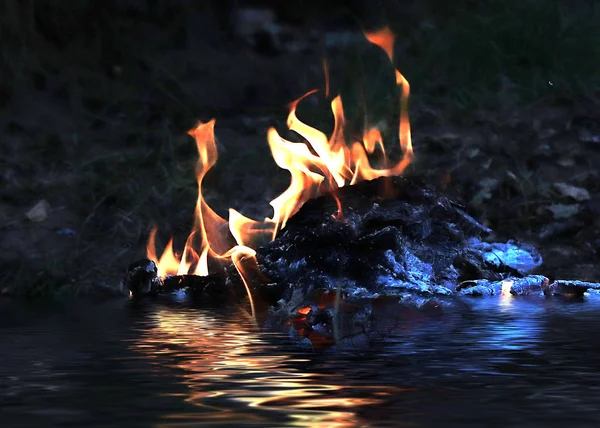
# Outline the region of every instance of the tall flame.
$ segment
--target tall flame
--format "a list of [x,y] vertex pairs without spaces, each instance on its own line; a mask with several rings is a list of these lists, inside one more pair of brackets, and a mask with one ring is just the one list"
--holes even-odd
[[[267,139],[275,163],[290,173],[290,185],[283,193],[270,202],[273,209],[273,216],[260,221],[250,219],[233,209],[229,210],[228,221],[216,214],[204,199],[202,192],[203,179],[216,162],[218,157],[214,132],[215,120],[200,124],[188,133],[196,140],[199,157],[196,168],[198,195],[195,211],[194,226],[181,255],[174,253],[172,238],[158,259],[155,248],[156,229],[152,230],[148,241],[147,257],[157,263],[159,276],[191,273],[202,276],[209,275],[208,260],[231,260],[241,275],[249,295],[253,315],[254,308],[242,260],[254,260],[255,252],[252,248],[258,241],[274,239],[290,218],[308,200],[325,191],[330,191],[365,180],[402,174],[414,156],[412,146],[408,109],[409,83],[399,71],[395,70],[396,83],[400,88],[400,120],[398,136],[403,158],[394,165],[388,167],[381,132],[375,127],[366,127],[362,141],[353,141],[349,145],[344,135],[345,118],[342,100],[338,94],[331,102],[331,108],[334,119],[334,128],[330,137],[321,131],[301,121],[296,114],[297,106],[302,100],[317,91],[311,91],[291,104],[287,124],[288,128],[304,139],[298,143],[284,139],[274,128],[268,130]],[[383,49],[392,63],[393,57],[394,34],[387,27],[376,32],[366,33],[366,39]],[[376,151],[381,152],[384,168],[373,168],[368,157]],[[338,210],[335,218],[343,219],[342,204],[334,192]],[[326,78],[326,92],[330,92],[327,63],[324,63]]]

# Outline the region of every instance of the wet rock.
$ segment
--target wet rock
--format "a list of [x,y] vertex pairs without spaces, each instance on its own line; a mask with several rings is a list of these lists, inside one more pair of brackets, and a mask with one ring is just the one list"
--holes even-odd
[[503,265],[509,266],[521,272],[527,273],[540,266],[542,262],[542,258],[536,248],[531,245],[511,240],[506,243],[490,243],[473,240],[470,244],[473,248],[481,250],[485,260],[499,267]]
[[502,291],[502,281],[491,281],[484,279],[479,280],[475,280],[465,281],[457,286],[457,291],[462,295],[478,297],[481,296],[489,296],[500,295]]
[[544,276],[540,275],[532,275],[522,278],[509,277],[501,281],[478,280],[470,281],[465,281],[458,286],[457,290],[461,295],[477,297],[484,296],[490,296],[506,294],[510,294],[514,296],[520,296],[539,293],[543,290],[543,284],[547,283],[548,279]]
[[512,283],[510,287],[510,294],[517,296],[526,295],[538,293],[539,294],[543,289],[544,284],[548,283],[548,278],[542,275],[529,275],[529,276],[522,278],[511,279]]
[[600,283],[589,282],[576,280],[556,280],[551,284],[545,285],[543,291],[546,296],[556,295],[569,296],[582,296],[589,290],[600,291]]

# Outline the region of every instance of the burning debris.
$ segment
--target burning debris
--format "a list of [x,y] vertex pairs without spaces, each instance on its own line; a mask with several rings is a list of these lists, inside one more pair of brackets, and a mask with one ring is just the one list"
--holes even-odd
[[[270,203],[275,215],[260,221],[249,219],[233,209],[229,209],[229,220],[222,219],[205,201],[202,192],[202,183],[206,174],[217,161],[217,150],[214,132],[215,120],[200,124],[189,133],[196,139],[199,156],[196,173],[199,190],[195,216],[195,225],[180,256],[174,253],[171,240],[159,259],[155,251],[155,229],[151,234],[148,246],[148,258],[156,263],[158,277],[189,275],[207,276],[209,272],[209,261],[217,266],[231,263],[235,266],[247,287],[246,273],[241,260],[249,258],[255,260],[255,247],[274,239],[291,217],[309,200],[323,193],[330,192],[334,195],[336,190],[366,180],[400,175],[411,161],[413,155],[407,105],[410,85],[397,69],[394,76],[399,89],[401,109],[399,128],[399,141],[403,156],[396,164],[389,165],[380,131],[370,124],[366,124],[362,141],[352,141],[348,144],[344,130],[345,120],[341,96],[336,96],[331,101],[331,107],[335,122],[332,134],[329,138],[321,131],[304,123],[297,117],[296,110],[298,103],[316,91],[311,91],[292,104],[287,123],[289,130],[302,137],[305,141],[295,142],[282,138],[274,128],[269,130],[267,137],[274,160],[278,166],[289,171],[291,176],[290,187]],[[391,62],[394,36],[387,28],[378,32],[366,34],[368,41],[382,48]],[[339,218],[343,209],[341,202],[337,200]]]
[[[263,271],[278,284],[284,284],[281,294],[289,294],[291,290],[302,289],[308,295],[314,290],[335,290],[339,287],[354,298],[373,298],[382,295],[401,295],[405,293],[427,297],[452,295],[461,281],[473,278],[498,281],[510,275],[523,276],[522,271],[502,261],[502,256],[491,262],[479,238],[490,231],[465,213],[461,208],[449,200],[432,192],[413,180],[398,177],[362,182],[356,185],[339,189],[335,196],[328,194],[308,202],[288,223],[283,232],[273,241],[259,250],[258,260]],[[338,200],[344,208],[342,219],[337,212]],[[531,258],[541,262],[538,254],[531,254]],[[380,197],[382,187],[388,194],[384,197]]]
[[[471,217],[458,205],[429,189],[417,180],[399,177],[411,161],[413,155],[407,105],[410,84],[395,70],[401,108],[398,138],[403,157],[392,165],[387,157],[379,130],[367,123],[361,141],[346,141],[344,111],[340,95],[330,101],[335,122],[331,137],[303,122],[296,116],[296,107],[309,93],[292,104],[287,124],[289,129],[302,137],[300,142],[287,141],[274,129],[269,130],[267,137],[274,161],[292,175],[289,188],[272,201],[274,215],[261,221],[252,220],[230,208],[228,221],[222,218],[203,200],[202,185],[204,177],[217,160],[214,121],[200,124],[189,133],[195,138],[199,155],[196,173],[199,190],[194,225],[181,254],[174,253],[172,239],[159,258],[155,249],[155,229],[149,237],[147,259],[131,264],[123,283],[134,298],[184,289],[193,296],[216,302],[247,300],[254,318],[267,315],[266,323],[291,326],[295,334],[315,344],[325,345],[345,340],[372,339],[368,332],[392,311],[397,315],[408,307],[431,312],[468,296],[516,295],[581,295],[589,289],[600,289],[598,284],[560,281],[551,284],[543,275],[527,275],[542,263],[541,257],[533,247],[515,242],[491,243],[482,241],[491,231]],[[366,35],[368,40],[382,49],[392,61],[394,36],[388,29]]]

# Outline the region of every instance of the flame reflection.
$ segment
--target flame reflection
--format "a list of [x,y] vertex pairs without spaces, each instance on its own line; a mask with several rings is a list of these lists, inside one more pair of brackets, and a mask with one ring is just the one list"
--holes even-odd
[[[238,313],[221,317],[214,312],[198,310],[173,312],[170,308],[156,308],[152,318],[152,326],[144,330],[141,336],[129,347],[155,364],[181,371],[181,383],[186,386],[185,401],[199,408],[202,423],[212,425],[232,419],[261,424],[280,418],[286,425],[342,427],[364,425],[365,421],[357,414],[357,410],[383,403],[386,397],[397,394],[402,389],[389,386],[368,387],[352,385],[343,374],[319,373],[310,370],[310,360],[294,357],[284,352],[277,343],[282,343],[282,336],[258,331],[251,320],[243,321],[244,317]],[[167,420],[177,420],[184,415],[168,415]],[[362,396],[355,395],[358,390]]]

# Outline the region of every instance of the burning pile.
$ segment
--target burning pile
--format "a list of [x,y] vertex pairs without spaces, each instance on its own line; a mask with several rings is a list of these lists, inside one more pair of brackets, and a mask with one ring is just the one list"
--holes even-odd
[[[399,140],[404,157],[396,165],[388,166],[381,134],[377,128],[366,125],[363,141],[357,141],[347,144],[344,134],[344,112],[341,97],[337,96],[330,102],[335,122],[333,133],[329,138],[322,132],[300,121],[296,114],[296,107],[301,100],[316,91],[310,92],[292,104],[287,123],[289,129],[304,138],[305,142],[292,142],[281,137],[275,129],[270,129],[267,136],[272,155],[277,165],[290,172],[291,182],[288,189],[270,203],[274,212],[273,217],[258,221],[247,218],[233,209],[229,209],[229,219],[225,220],[216,214],[206,202],[202,194],[202,183],[206,174],[218,160],[214,131],[215,120],[200,124],[189,132],[196,140],[199,157],[196,173],[199,191],[195,215],[195,225],[180,256],[174,253],[172,239],[160,257],[155,252],[155,229],[151,234],[148,245],[147,257],[156,263],[159,277],[190,274],[204,276],[209,275],[209,261],[233,262],[242,278],[246,277],[240,263],[242,258],[254,258],[256,254],[254,248],[258,243],[274,239],[286,225],[288,220],[308,200],[325,192],[333,192],[339,188],[365,180],[400,175],[413,157],[407,107],[409,91],[409,84],[400,72],[395,70],[396,82],[400,89],[401,114],[399,130]],[[387,28],[378,32],[366,34],[367,39],[384,50],[392,62],[393,54],[394,34]],[[377,152],[380,156],[381,169],[372,167],[369,156]],[[340,218],[343,208],[339,205]]]
[[[399,71],[395,70],[396,82],[400,90],[400,120],[398,137],[403,157],[393,165],[388,164],[380,131],[366,123],[362,141],[346,142],[344,109],[340,95],[330,101],[335,125],[331,137],[301,121],[296,114],[297,105],[314,90],[292,104],[287,123],[289,129],[303,138],[301,142],[286,141],[274,128],[268,131],[268,142],[276,165],[290,172],[291,182],[287,189],[271,202],[273,216],[260,221],[249,219],[232,208],[226,221],[205,202],[202,192],[203,179],[218,159],[214,132],[215,120],[200,124],[189,133],[195,138],[199,155],[196,172],[199,191],[195,214],[195,224],[181,254],[174,253],[172,239],[159,258],[155,249],[155,229],[151,233],[147,250],[147,259],[132,265],[124,282],[134,296],[185,288],[190,292],[220,300],[246,298],[256,320],[256,304],[271,309],[271,320],[287,322],[292,318],[301,324],[304,337],[314,334],[318,325],[331,327],[332,312],[347,312],[348,335],[353,335],[356,329],[364,330],[371,310],[366,303],[385,296],[423,306],[457,295],[524,294],[546,287],[552,293],[547,279],[541,276],[526,276],[527,272],[541,264],[541,258],[533,248],[513,243],[487,245],[479,237],[490,232],[448,199],[435,194],[416,181],[399,177],[413,158],[408,111],[409,84]],[[382,49],[392,62],[394,37],[389,28],[365,35],[369,41]],[[377,168],[372,165],[373,157],[378,159]]]

